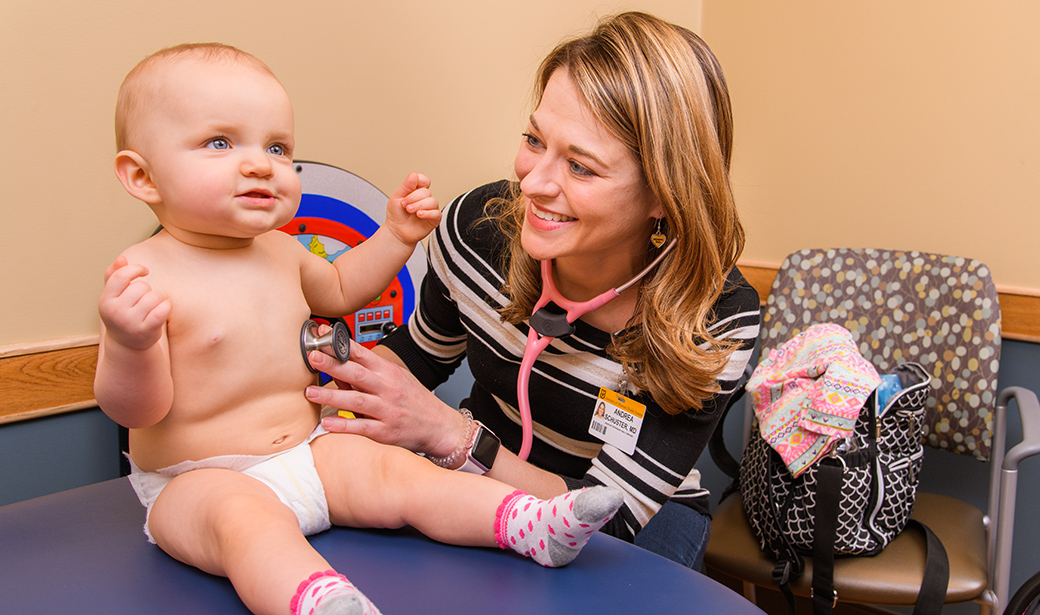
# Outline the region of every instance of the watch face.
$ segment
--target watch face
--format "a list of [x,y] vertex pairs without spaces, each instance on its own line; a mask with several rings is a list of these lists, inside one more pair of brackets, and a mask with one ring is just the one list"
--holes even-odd
[[482,426],[478,431],[477,437],[474,443],[470,454],[474,460],[483,466],[487,469],[491,468],[495,460],[500,444],[500,442],[494,434]]

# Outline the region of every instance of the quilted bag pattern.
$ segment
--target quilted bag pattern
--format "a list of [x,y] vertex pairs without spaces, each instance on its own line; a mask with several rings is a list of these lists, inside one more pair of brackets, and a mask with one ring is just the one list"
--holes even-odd
[[[835,555],[870,555],[878,553],[904,529],[912,511],[923,453],[922,436],[926,406],[931,390],[931,377],[919,363],[906,362],[892,370],[899,376],[903,389],[889,401],[885,409],[877,409],[877,394],[872,394],[860,412],[853,435],[830,454],[838,459],[843,470],[835,551]],[[764,552],[779,560],[812,552],[816,495],[816,465],[796,477],[792,475],[778,454],[758,433],[757,427],[742,459],[739,478],[746,516]]]

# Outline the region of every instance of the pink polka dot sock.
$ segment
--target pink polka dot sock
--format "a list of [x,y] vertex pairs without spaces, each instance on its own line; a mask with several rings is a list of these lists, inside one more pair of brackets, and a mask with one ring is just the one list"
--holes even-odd
[[508,548],[532,558],[543,566],[558,567],[568,564],[576,557],[591,535],[607,523],[623,502],[623,495],[617,490],[602,486],[598,486],[574,491],[548,500],[541,500],[521,491],[515,491],[504,499],[498,509],[496,517],[496,540],[501,548]]
[[300,584],[290,606],[292,615],[381,615],[379,610],[345,577],[332,570],[317,572]]

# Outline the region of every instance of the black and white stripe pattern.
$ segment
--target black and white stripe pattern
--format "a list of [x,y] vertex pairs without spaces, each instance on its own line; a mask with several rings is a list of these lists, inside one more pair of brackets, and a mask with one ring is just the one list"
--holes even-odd
[[[624,380],[621,365],[605,353],[611,336],[578,320],[575,334],[554,340],[536,361],[529,385],[535,435],[530,462],[562,475],[571,488],[595,484],[611,485],[625,492],[625,505],[603,531],[630,540],[669,497],[706,512],[705,492],[699,488],[699,476],[693,468],[721,413],[716,412],[732,394],[748,360],[759,331],[758,295],[735,269],[728,280],[730,289],[716,304],[714,333],[742,342],[720,377],[721,392],[706,402],[703,410],[668,416],[646,393],[628,390],[624,393],[648,407],[633,456],[588,434],[594,405],[601,386],[615,391]],[[505,194],[506,181],[477,188],[454,201],[444,212],[443,221],[429,241],[430,269],[423,284],[419,307],[408,324],[384,340],[397,353],[428,388],[445,381],[466,355],[476,383],[464,405],[502,439],[504,445],[517,452],[521,439],[516,396],[517,377],[527,338],[528,324],[503,324],[494,308],[506,300],[500,291],[503,284],[502,257],[505,246],[493,223],[480,221],[487,200]]]

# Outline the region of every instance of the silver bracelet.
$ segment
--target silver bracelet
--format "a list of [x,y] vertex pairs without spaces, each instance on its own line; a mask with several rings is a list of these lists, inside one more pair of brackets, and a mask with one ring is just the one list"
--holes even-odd
[[455,465],[457,461],[468,453],[475,425],[472,414],[468,409],[463,408],[458,411],[466,418],[466,426],[463,437],[454,451],[448,457],[439,457],[431,455],[425,455],[428,459],[438,466],[450,469]]

